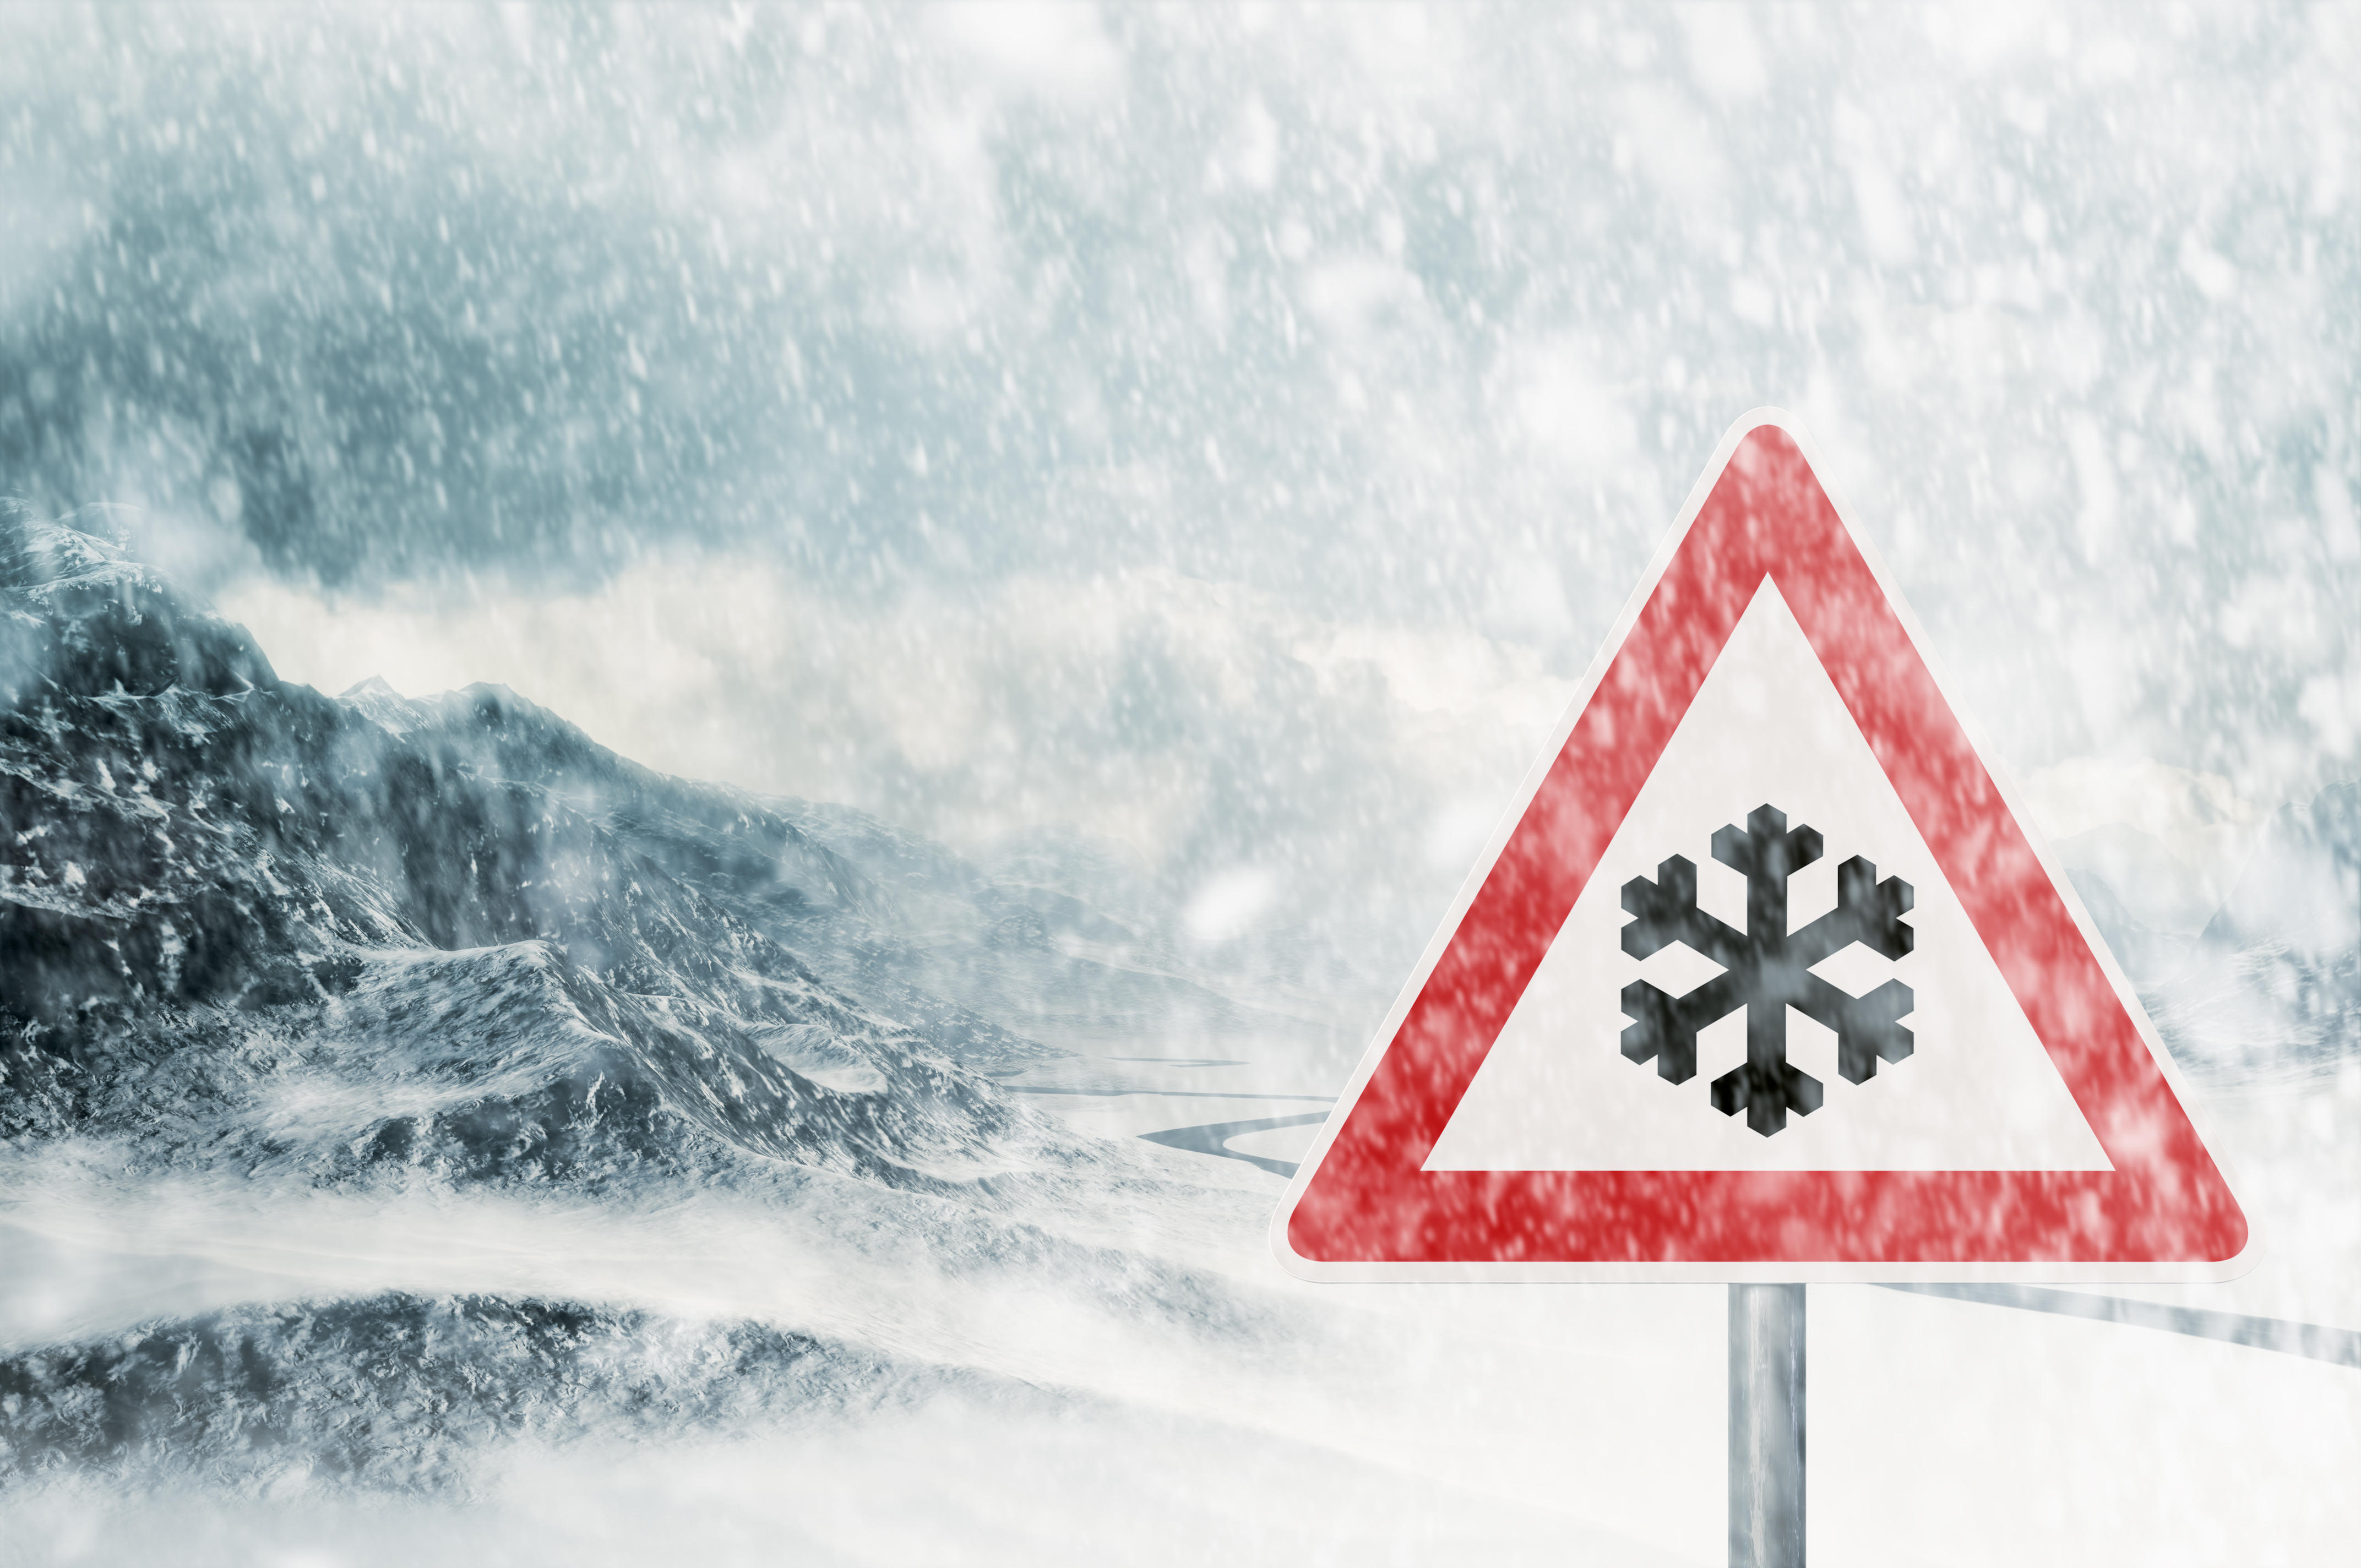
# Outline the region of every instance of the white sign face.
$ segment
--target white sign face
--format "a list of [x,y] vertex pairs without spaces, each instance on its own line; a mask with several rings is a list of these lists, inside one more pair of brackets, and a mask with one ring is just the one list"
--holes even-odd
[[[1773,582],[1761,585],[1427,1160],[1423,1169],[2108,1170],[2114,1168]],[[1855,941],[1812,966],[1812,972],[1854,997],[1897,979],[1913,991],[1912,1053],[1856,1085],[1839,1072],[1836,1032],[1792,1005],[1784,1011],[1786,1059],[1822,1086],[1823,1104],[1767,1136],[1709,1103],[1710,1084],[1748,1059],[1748,1012],[1742,1004],[1697,1032],[1695,1075],[1676,1085],[1621,1054],[1623,987],[1642,980],[1677,998],[1715,979],[1724,967],[1681,941],[1638,960],[1622,951],[1620,888],[1677,854],[1695,863],[1699,907],[1739,933],[1748,929],[1746,877],[1712,857],[1713,834],[1766,804],[1823,836],[1821,857],[1786,879],[1788,930],[1799,930],[1837,906],[1837,866],[1856,854],[1913,887],[1913,951],[1890,961]]]

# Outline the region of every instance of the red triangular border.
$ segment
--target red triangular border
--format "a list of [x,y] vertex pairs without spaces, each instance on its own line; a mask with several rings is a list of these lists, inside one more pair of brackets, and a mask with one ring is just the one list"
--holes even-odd
[[[2126,1007],[1950,707],[1881,583],[1787,431],[1762,422],[1741,436],[1414,1000],[1281,1217],[1282,1259],[1314,1274],[1332,1265],[1675,1266],[1810,1264],[1877,1265],[2224,1263],[2244,1251],[2246,1217]],[[1741,614],[1767,575],[1777,586],[2114,1168],[2112,1171],[2024,1172],[1422,1171],[1422,1167]]]

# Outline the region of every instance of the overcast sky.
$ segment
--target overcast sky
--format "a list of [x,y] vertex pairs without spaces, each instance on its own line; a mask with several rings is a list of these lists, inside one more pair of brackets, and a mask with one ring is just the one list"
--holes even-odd
[[335,690],[373,673],[411,692],[496,680],[664,770],[856,804],[966,845],[1045,820],[1125,839],[1181,894],[1221,882],[1245,921],[1349,905],[1416,947],[1543,738],[1722,431],[1758,404],[1798,411],[1996,751],[2064,833],[2110,819],[2195,830],[2355,774],[2361,726],[2356,366],[2361,363],[2361,27],[2350,13],[2235,6],[2068,11],[1985,4],[1958,9],[995,8],[802,10],[10,8],[0,30],[0,485],[53,510],[111,501],[114,523],[252,627],[284,674]]

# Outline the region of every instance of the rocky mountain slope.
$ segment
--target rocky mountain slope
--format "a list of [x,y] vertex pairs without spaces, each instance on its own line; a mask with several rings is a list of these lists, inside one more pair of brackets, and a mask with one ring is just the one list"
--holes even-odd
[[0,734],[0,943],[9,1086],[0,1113],[10,1134],[107,1125],[192,1149],[254,1130],[252,1098],[303,1078],[368,1085],[256,1146],[333,1168],[391,1160],[468,1172],[585,1172],[621,1159],[684,1158],[704,1140],[749,1153],[889,1171],[986,1141],[1011,1113],[976,1073],[1040,1054],[1043,1047],[952,1006],[906,1019],[827,981],[755,925],[760,913],[862,919],[883,907],[864,875],[774,812],[649,773],[493,687],[412,706],[368,691],[345,704],[279,679],[252,641],[94,536],[20,517],[0,558],[9,641]]

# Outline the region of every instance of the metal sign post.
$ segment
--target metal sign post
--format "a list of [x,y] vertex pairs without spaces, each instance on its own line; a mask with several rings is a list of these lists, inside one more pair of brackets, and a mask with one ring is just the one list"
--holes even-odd
[[1730,1568],[1803,1568],[1805,1561],[1806,1285],[1798,1284],[1733,1284],[1729,1287],[1729,1544]]

